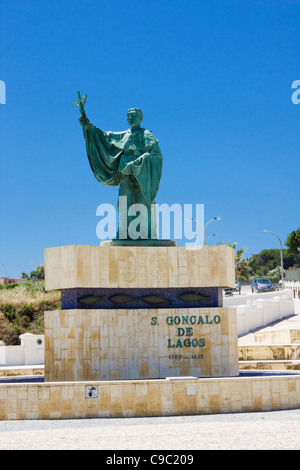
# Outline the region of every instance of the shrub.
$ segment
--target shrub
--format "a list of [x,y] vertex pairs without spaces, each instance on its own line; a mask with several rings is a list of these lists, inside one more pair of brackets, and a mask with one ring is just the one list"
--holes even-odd
[[7,345],[15,345],[19,344],[19,335],[26,333],[40,334],[44,334],[44,312],[48,310],[55,310],[60,309],[60,292],[45,292],[43,282],[20,284],[14,289],[0,289],[0,339]]
[[25,304],[19,308],[18,313],[18,317],[24,317],[24,316],[28,317],[29,320],[32,321],[34,320],[35,309],[35,305],[32,303],[27,303]]
[[8,320],[11,322],[16,318],[16,310],[14,306],[11,303],[7,302],[6,303],[0,304],[0,309]]
[[31,293],[41,292],[45,292],[44,282],[28,282],[21,285],[23,286],[25,291]]
[[13,289],[19,285],[16,283],[8,283],[10,284],[6,284],[2,285],[2,288],[5,289]]

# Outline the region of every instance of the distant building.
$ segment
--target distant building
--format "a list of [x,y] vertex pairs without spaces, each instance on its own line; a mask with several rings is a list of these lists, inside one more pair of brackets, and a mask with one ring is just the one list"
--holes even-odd
[[7,284],[15,284],[13,283],[20,284],[26,282],[27,282],[27,280],[26,278],[16,279],[18,278],[13,278],[1,277],[0,280],[0,284],[4,285]]

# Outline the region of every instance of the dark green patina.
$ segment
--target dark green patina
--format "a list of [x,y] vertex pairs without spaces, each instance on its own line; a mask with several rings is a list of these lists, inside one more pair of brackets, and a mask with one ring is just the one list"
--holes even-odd
[[[147,209],[142,213],[143,221],[142,227],[146,227],[146,232],[141,233],[140,239],[157,239],[156,228],[155,204],[162,172],[163,157],[157,140],[150,131],[140,127],[143,116],[142,111],[137,108],[132,108],[127,111],[127,119],[131,129],[121,132],[107,132],[100,129],[90,123],[84,110],[84,106],[87,96],[81,97],[78,91],[78,99],[73,106],[78,106],[81,114],[79,120],[83,130],[88,158],[94,175],[102,184],[110,186],[119,186],[119,199],[118,203],[119,217],[119,223],[117,239],[132,239],[128,230],[129,225],[136,218],[136,213],[130,213],[130,207],[139,208],[134,204],[141,204]],[[122,209],[121,196],[127,196],[127,204],[126,209]]]

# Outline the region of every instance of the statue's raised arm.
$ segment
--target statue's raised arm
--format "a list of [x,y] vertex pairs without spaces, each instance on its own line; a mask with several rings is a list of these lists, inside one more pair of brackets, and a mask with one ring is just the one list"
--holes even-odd
[[80,113],[79,121],[82,126],[84,127],[88,127],[90,124],[90,123],[86,115],[84,108],[85,102],[86,104],[87,95],[85,95],[82,97],[81,98],[80,93],[78,90],[78,100],[73,103],[73,107],[75,106],[79,107]]
[[73,103],[73,107],[75,106],[79,107],[80,111],[81,114],[85,114],[84,107],[85,102],[86,104],[87,95],[85,95],[82,97],[81,98],[80,93],[78,90],[78,99],[77,101]]

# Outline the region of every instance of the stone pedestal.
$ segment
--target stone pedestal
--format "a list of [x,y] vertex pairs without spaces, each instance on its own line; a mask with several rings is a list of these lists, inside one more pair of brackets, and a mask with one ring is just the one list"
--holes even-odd
[[239,374],[236,314],[234,309],[222,307],[222,288],[235,286],[233,249],[225,245],[197,247],[155,246],[82,246],[74,245],[45,249],[46,290],[60,289],[62,293],[62,311],[45,312],[45,381],[74,381],[136,379],[194,376],[199,377],[214,377],[235,376]]

